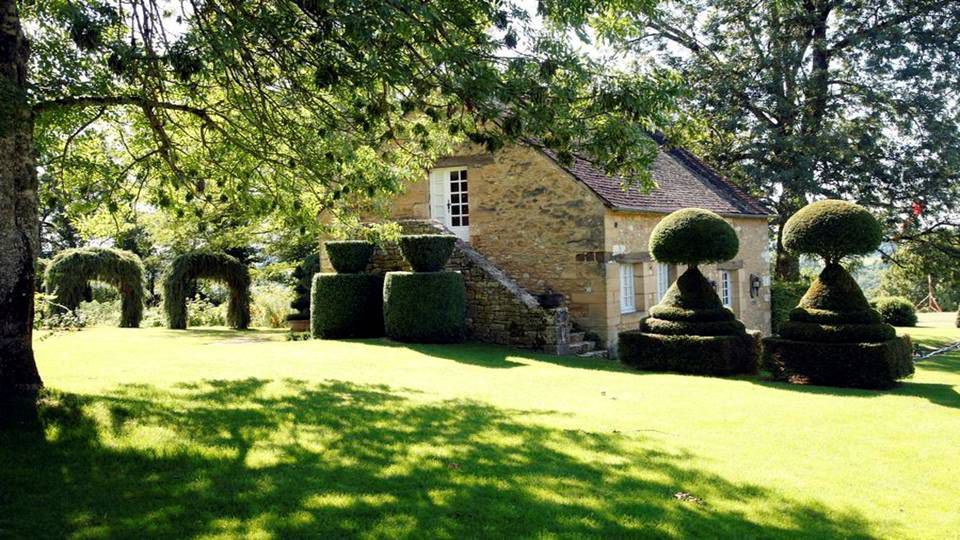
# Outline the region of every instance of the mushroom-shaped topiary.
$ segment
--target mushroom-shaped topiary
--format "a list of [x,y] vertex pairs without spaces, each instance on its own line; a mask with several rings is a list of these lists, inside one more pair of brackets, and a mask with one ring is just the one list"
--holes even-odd
[[650,316],[641,320],[639,330],[620,333],[619,357],[622,361],[643,369],[680,371],[690,373],[713,374],[751,373],[756,371],[758,350],[757,337],[749,334],[733,312],[724,307],[716,291],[699,270],[698,264],[727,261],[739,252],[739,240],[733,228],[719,215],[704,209],[691,208],[677,211],[663,218],[652,231],[649,243],[652,256],[659,262],[688,265],[687,269],[670,287],[659,304],[650,309]]
[[658,262],[693,265],[730,260],[739,252],[739,240],[735,231],[722,217],[708,210],[697,208],[689,208],[674,212],[662,219],[653,229],[650,239],[650,252]]
[[796,213],[785,223],[783,231],[783,243],[785,248],[796,253],[816,254],[822,256],[828,264],[836,263],[845,256],[870,254],[878,248],[882,239],[882,231],[880,223],[863,207],[846,201],[838,200],[824,200],[810,204]]
[[796,253],[818,254],[825,259],[826,266],[789,315],[789,321],[781,325],[778,336],[764,340],[764,366],[776,376],[790,381],[841,386],[880,388],[892,386],[896,380],[913,372],[908,340],[896,337],[895,329],[882,321],[880,313],[871,307],[856,281],[839,263],[845,256],[871,253],[880,246],[882,231],[879,222],[864,208],[846,201],[824,200],[806,206],[788,220],[783,227],[783,246]]

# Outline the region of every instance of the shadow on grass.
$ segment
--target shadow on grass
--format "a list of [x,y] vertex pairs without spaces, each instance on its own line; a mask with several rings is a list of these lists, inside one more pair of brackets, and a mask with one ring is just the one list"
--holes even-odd
[[[643,437],[554,429],[523,420],[529,412],[504,410],[471,401],[420,402],[389,387],[332,382],[314,385],[298,381],[209,381],[164,391],[146,385],[124,386],[105,396],[48,395],[41,410],[46,436],[0,432],[0,536],[192,537],[199,535],[303,537],[338,537],[364,535],[379,537],[527,537],[547,535],[614,537],[637,536],[755,536],[864,537],[871,533],[863,517],[792,499],[761,487],[732,482],[690,466],[691,456],[683,452],[657,452]],[[704,503],[680,501],[673,495],[687,491]]]
[[859,398],[872,398],[888,396],[906,396],[923,398],[937,405],[953,408],[960,408],[960,394],[949,384],[909,382],[909,380],[903,381],[893,389],[883,390],[868,390],[862,389],[796,384],[791,384],[770,379],[743,378],[746,380],[764,387],[810,394],[825,395]]

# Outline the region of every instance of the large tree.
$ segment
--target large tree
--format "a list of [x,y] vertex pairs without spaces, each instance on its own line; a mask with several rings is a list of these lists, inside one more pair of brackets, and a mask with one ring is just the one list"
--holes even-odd
[[[0,104],[0,397],[31,396],[41,385],[31,346],[34,259],[38,250],[38,155],[43,179],[57,188],[40,190],[58,204],[115,212],[144,205],[195,218],[198,230],[243,226],[245,216],[280,215],[286,227],[301,228],[321,210],[358,193],[373,195],[394,190],[419,176],[456,138],[467,138],[494,150],[513,138],[550,146],[565,160],[581,151],[607,170],[644,181],[653,151],[646,133],[666,121],[677,81],[656,71],[643,75],[617,74],[582,58],[567,46],[563,34],[536,30],[526,12],[503,0],[186,0],[180,3],[163,0],[0,0]],[[606,7],[606,2],[582,0],[575,4],[583,14]],[[648,1],[610,3],[629,9],[648,7]]]
[[[956,214],[947,219],[960,200],[960,2],[939,0],[674,0],[661,3],[654,12],[638,12],[629,16],[613,11],[593,20],[600,33],[636,53],[651,55],[680,71],[691,90],[684,108],[699,122],[704,136],[694,144],[713,162],[771,205],[778,212],[777,229],[799,208],[816,197],[851,198],[883,214],[892,237],[907,215],[920,213],[902,239],[923,237],[927,229],[957,227]],[[778,232],[776,275],[795,280],[799,271],[798,259],[783,250]]]

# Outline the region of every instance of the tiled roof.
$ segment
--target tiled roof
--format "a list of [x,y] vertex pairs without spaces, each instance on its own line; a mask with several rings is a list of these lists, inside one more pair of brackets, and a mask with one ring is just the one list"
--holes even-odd
[[634,211],[669,212],[686,207],[700,207],[725,215],[768,216],[772,212],[687,150],[665,147],[663,137],[653,135],[661,148],[651,167],[651,173],[657,187],[645,193],[635,187],[622,188],[622,178],[609,176],[582,157],[577,156],[571,166],[563,166],[552,151],[544,149],[545,154],[590,189],[608,206],[615,209]]

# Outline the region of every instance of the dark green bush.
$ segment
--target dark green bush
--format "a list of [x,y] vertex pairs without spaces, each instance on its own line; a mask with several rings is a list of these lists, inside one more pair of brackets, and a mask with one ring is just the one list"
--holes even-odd
[[833,325],[838,324],[873,324],[882,322],[880,315],[876,310],[872,309],[853,311],[841,312],[808,308],[798,307],[790,311],[789,316],[790,321]]
[[326,339],[380,337],[384,335],[383,326],[383,276],[371,274],[344,274],[320,273],[313,275],[311,313],[311,332],[314,337]]
[[222,252],[202,250],[183,254],[175,258],[163,278],[164,296],[164,310],[166,314],[168,327],[172,329],[185,329],[188,321],[186,303],[188,291],[194,289],[196,279],[212,279],[225,282],[230,290],[227,313],[227,325],[237,329],[247,329],[250,323],[250,275],[247,267],[234,257]]
[[296,267],[293,273],[293,277],[295,281],[294,290],[294,299],[289,305],[295,312],[287,316],[288,320],[310,320],[311,289],[313,276],[320,271],[320,264],[319,257],[315,254],[310,254]]
[[682,335],[715,336],[741,334],[746,331],[744,324],[736,319],[706,322],[698,321],[683,321],[667,320],[654,317],[645,317],[640,324],[640,330],[646,333],[668,335]]
[[736,335],[717,336],[665,335],[650,334],[637,331],[627,331],[619,334],[618,347],[618,359],[625,364],[639,369],[653,371],[669,371],[692,374],[715,375],[751,374],[757,372],[760,352],[759,334],[753,332]]
[[47,291],[53,294],[55,305],[51,306],[50,315],[58,315],[65,309],[74,312],[89,292],[89,281],[96,280],[104,282],[116,287],[120,294],[121,302],[121,327],[138,327],[143,317],[143,304],[145,295],[143,266],[139,257],[134,253],[122,250],[103,248],[79,248],[65,250],[54,257],[48,265],[44,281]]
[[887,323],[863,324],[820,324],[812,322],[806,322],[788,321],[781,326],[779,334],[782,338],[800,341],[815,341],[831,343],[874,342],[881,342],[893,339],[896,335],[895,329]]
[[702,309],[696,310],[689,310],[670,306],[656,305],[649,310],[650,315],[659,319],[674,321],[703,322],[709,322],[733,320],[735,316],[730,310],[726,308],[707,310]]
[[880,296],[871,301],[871,306],[879,312],[884,322],[893,326],[912,327],[916,325],[918,319],[915,308],[910,300],[901,296]]
[[649,245],[653,257],[659,262],[694,265],[713,262],[720,262],[732,259],[737,255],[739,248],[739,239],[733,228],[721,217],[713,212],[698,208],[686,208],[672,213],[660,220],[651,233]]
[[882,230],[880,222],[864,208],[849,202],[838,200],[823,200],[808,205],[797,212],[785,223],[783,230],[783,244],[787,249],[796,253],[820,254],[829,264],[837,262],[846,255],[869,254],[878,248],[882,239]]
[[411,266],[415,272],[436,272],[442,270],[453,251],[456,240],[456,236],[446,235],[404,235],[400,237],[400,248],[404,258]]
[[790,312],[796,307],[811,283],[799,281],[788,281],[774,280],[771,286],[771,319],[772,331],[776,334],[783,323],[789,320]]
[[348,241],[328,241],[324,243],[327,254],[331,264],[338,273],[356,273],[363,272],[366,268],[374,252],[374,245],[370,242],[354,240]]
[[877,389],[889,388],[895,385],[897,380],[911,375],[914,371],[912,356],[912,346],[908,337],[900,337],[877,343],[830,343],[790,340],[779,338],[767,338],[763,340],[763,354],[762,367],[776,378],[794,383]]
[[447,343],[463,341],[466,333],[465,317],[466,311],[466,295],[463,277],[457,272],[432,272],[428,273],[390,272],[386,274],[383,291],[385,332],[388,337],[399,341],[433,343]]
[[840,264],[828,263],[814,281],[799,302],[798,306],[808,310],[818,310],[838,312],[858,312],[872,309],[859,286],[849,273]]

